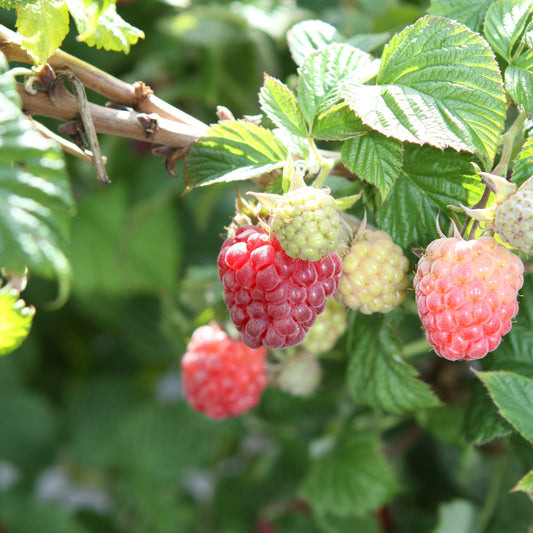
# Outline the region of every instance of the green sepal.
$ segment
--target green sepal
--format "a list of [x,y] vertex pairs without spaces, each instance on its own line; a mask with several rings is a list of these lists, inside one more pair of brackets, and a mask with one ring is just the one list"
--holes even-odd
[[357,194],[337,199],[336,200],[336,208],[339,210],[343,211],[348,209],[352,207],[361,197],[363,193],[363,191],[362,191]]

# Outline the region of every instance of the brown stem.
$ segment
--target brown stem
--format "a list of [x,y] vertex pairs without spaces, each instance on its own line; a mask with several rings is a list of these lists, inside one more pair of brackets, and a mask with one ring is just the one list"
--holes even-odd
[[[170,120],[155,115],[151,116],[152,126],[148,129],[142,126],[147,115],[130,109],[126,110],[110,108],[91,103],[88,104],[97,133],[103,133],[131,138],[150,142],[184,150],[188,149],[201,135],[202,131],[193,126]],[[45,91],[37,91],[35,95],[27,93],[22,84],[18,84],[17,88],[22,101],[22,106],[25,114],[44,116],[67,122],[79,119],[79,112],[77,104],[72,94],[64,89],[59,88],[56,92],[57,98],[51,98]]]
[[[209,127],[202,122],[155,96],[149,87],[140,82],[129,84],[59,49],[48,59],[48,64],[55,70],[69,68],[76,77],[82,82],[85,87],[102,95],[110,100],[144,113],[155,113],[165,119],[179,122],[194,127],[203,133]],[[0,50],[5,54],[8,61],[15,61],[27,63],[33,63],[30,57],[21,46],[20,35],[0,24]]]

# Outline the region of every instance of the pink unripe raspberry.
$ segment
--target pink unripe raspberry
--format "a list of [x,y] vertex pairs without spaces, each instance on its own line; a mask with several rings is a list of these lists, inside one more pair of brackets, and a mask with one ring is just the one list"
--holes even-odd
[[256,406],[268,381],[265,364],[266,348],[251,349],[240,340],[232,340],[217,324],[209,324],[196,329],[187,347],[187,351],[181,361],[182,379],[185,398],[192,408],[214,419],[234,417],[251,409]]
[[342,265],[340,258],[335,252],[317,262],[290,258],[281,247],[276,237],[267,235],[261,227],[243,226],[237,230],[235,237],[225,241],[218,256],[219,277],[224,287],[224,300],[228,307],[231,319],[241,333],[243,341],[254,349],[262,345],[273,348],[283,348],[301,343],[307,331],[326,306],[326,298],[337,291]]
[[418,312],[426,332],[427,339],[438,355],[450,360],[478,359],[497,348],[503,336],[511,330],[511,321],[518,312],[517,294],[523,283],[523,264],[519,258],[491,237],[482,237],[476,240],[466,241],[460,238],[441,238],[431,242],[419,261],[414,283]]

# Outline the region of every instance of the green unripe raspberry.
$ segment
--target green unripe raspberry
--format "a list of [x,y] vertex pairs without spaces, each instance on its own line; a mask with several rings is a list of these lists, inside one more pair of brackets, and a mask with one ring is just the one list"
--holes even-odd
[[318,316],[315,322],[308,332],[303,342],[303,347],[309,351],[316,354],[327,352],[335,345],[337,341],[344,333],[347,327],[346,307],[335,300],[331,296],[327,301],[325,310]]
[[339,293],[347,306],[366,314],[378,312],[384,313],[390,311],[400,305],[406,297],[407,288],[410,283],[408,273],[409,262],[398,245],[394,244],[390,236],[386,232],[366,229],[353,243],[343,259],[343,271],[340,282]]
[[335,200],[326,189],[320,189],[309,186],[304,186],[288,192],[279,199],[271,214],[271,226],[285,252],[291,257],[306,260],[316,261],[336,250],[341,236],[341,220],[337,210]]
[[514,249],[519,250],[527,254],[533,253],[533,191],[525,189],[526,190],[519,190],[510,196],[502,203],[497,207],[494,227],[494,231],[499,234],[500,238]]
[[321,380],[322,370],[319,362],[311,353],[304,351],[297,351],[287,357],[283,360],[281,369],[277,377],[276,382],[280,389],[295,396],[308,396],[316,390]]

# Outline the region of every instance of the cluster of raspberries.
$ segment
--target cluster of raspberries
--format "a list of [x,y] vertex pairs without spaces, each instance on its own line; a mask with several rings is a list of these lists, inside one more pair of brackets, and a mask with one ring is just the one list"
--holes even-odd
[[[334,200],[327,192],[306,186],[280,197],[271,212],[270,227],[249,225],[239,227],[232,238],[225,239],[217,259],[218,270],[231,320],[242,337],[235,341],[215,325],[204,326],[195,332],[182,362],[185,397],[193,407],[213,418],[235,416],[255,406],[268,381],[265,366],[266,348],[280,349],[301,344],[304,349],[288,357],[275,381],[279,387],[294,394],[305,395],[315,390],[320,378],[320,366],[313,355],[331,349],[346,327],[345,308],[349,307],[363,313],[388,312],[402,303],[407,294],[409,261],[386,232],[362,229],[341,258],[337,252],[341,247],[341,220]],[[478,359],[497,348],[518,311],[517,296],[523,282],[523,264],[519,258],[490,236],[466,241],[457,236],[453,238],[442,237],[430,243],[419,261],[413,283],[418,311],[428,341],[438,355],[450,360]],[[512,208],[519,200],[522,226],[508,238],[517,248],[528,251],[523,235],[533,219],[533,200],[527,190],[524,197],[511,199],[515,204],[503,204],[496,217],[496,230],[503,234],[508,221],[517,216]],[[316,333],[307,334],[316,321]],[[327,309],[321,320],[316,318]],[[332,298],[338,290],[337,301]]]

